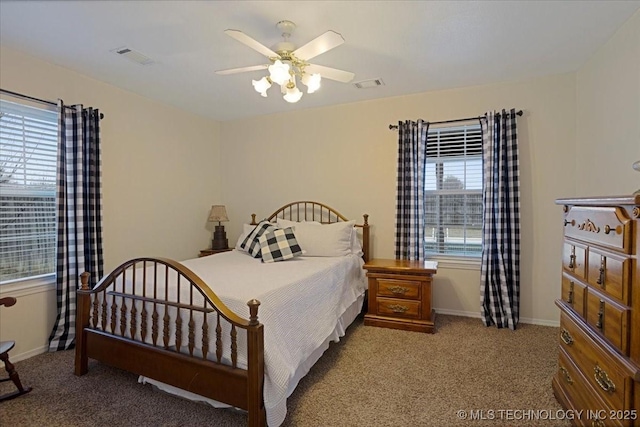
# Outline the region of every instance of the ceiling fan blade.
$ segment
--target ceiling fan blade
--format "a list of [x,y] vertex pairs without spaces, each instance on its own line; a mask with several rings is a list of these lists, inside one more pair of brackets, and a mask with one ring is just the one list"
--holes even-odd
[[275,57],[279,58],[278,54],[252,38],[241,31],[232,29],[228,29],[223,32],[235,39],[249,47],[255,50],[268,58]]
[[338,46],[344,43],[345,41],[342,35],[331,30],[330,30],[297,49],[293,53],[298,59],[309,60]]
[[313,64],[311,64],[305,67],[305,72],[308,73],[313,74],[317,73],[321,74],[322,78],[325,78],[345,83],[349,82],[353,79],[355,75],[354,73],[337,69]]
[[264,70],[268,68],[268,65],[255,65],[257,66],[252,66],[220,70],[216,70],[215,73],[221,75],[226,75],[240,73],[260,70]]

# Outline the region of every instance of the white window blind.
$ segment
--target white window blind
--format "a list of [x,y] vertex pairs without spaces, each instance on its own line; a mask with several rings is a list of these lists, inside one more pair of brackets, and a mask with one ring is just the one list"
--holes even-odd
[[480,124],[430,129],[427,140],[427,156],[425,192],[425,253],[432,255],[440,255],[470,257],[480,257],[482,249],[482,216],[483,212],[482,195],[482,138]]
[[0,283],[55,273],[56,259],[56,173],[57,151],[57,112],[0,100]]

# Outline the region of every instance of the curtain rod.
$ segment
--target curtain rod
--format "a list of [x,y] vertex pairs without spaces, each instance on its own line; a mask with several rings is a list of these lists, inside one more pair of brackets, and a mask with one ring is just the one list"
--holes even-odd
[[[31,101],[50,105],[57,106],[57,103],[52,101],[45,100],[33,97],[15,92],[3,89],[0,88],[0,93],[2,93],[19,98],[20,98]],[[104,119],[104,114],[100,112],[100,119]],[[65,105],[65,108],[73,108],[73,107]]]
[[[432,124],[441,124],[459,122],[463,121],[478,120],[486,117],[486,115],[482,115],[482,116],[473,117],[460,119],[455,119],[443,121],[433,122],[429,122],[430,126]],[[390,124],[389,127],[390,130],[394,129],[398,129],[398,125],[394,125]],[[521,116],[522,116],[523,112],[524,111],[520,110],[516,112],[516,115]]]

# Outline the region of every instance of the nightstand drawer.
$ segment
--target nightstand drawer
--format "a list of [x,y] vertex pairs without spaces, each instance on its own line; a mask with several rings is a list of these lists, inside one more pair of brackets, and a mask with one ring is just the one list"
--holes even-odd
[[420,317],[420,301],[415,301],[398,299],[384,298],[377,298],[378,305],[378,309],[377,311],[378,315],[385,316],[406,318],[419,319]]
[[419,300],[420,298],[421,283],[418,281],[412,281],[392,279],[378,278],[377,281],[377,295],[384,297],[402,298]]

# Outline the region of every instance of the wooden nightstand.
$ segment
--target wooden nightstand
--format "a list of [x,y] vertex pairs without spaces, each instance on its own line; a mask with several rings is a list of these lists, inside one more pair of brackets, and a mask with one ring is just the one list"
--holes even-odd
[[382,259],[373,259],[363,266],[367,270],[368,284],[368,312],[365,316],[364,324],[370,326],[377,326],[412,331],[431,333],[435,332],[435,311],[431,308],[432,290],[432,277],[437,271],[437,262],[431,261],[417,261]]
[[234,249],[232,248],[227,248],[223,249],[209,249],[201,250],[199,256],[200,257],[202,257],[220,253],[230,251]]

